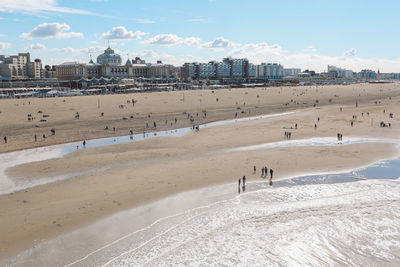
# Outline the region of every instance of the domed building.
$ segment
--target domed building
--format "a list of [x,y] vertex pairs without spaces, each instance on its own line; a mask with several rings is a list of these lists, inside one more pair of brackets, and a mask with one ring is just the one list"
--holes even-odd
[[120,66],[122,62],[121,56],[120,55],[115,53],[115,51],[108,46],[108,47],[104,52],[104,53],[99,55],[97,58],[97,63],[103,65]]
[[104,53],[99,55],[95,64],[90,56],[90,63],[70,62],[63,63],[57,66],[57,78],[60,80],[76,80],[84,82],[85,81],[80,79],[83,78],[88,81],[94,81],[93,79],[105,82],[105,79],[113,79],[140,78],[166,78],[175,76],[175,72],[172,65],[167,65],[157,61],[157,64],[147,64],[137,56],[134,60],[128,58],[123,66],[121,56],[108,46]]

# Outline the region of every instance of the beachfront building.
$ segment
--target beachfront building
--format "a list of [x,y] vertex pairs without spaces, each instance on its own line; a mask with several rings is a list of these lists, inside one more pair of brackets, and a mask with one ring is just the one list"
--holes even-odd
[[301,69],[297,68],[284,68],[283,71],[283,76],[297,76],[297,73],[298,75],[301,71]]
[[231,75],[231,65],[229,63],[225,62],[218,62],[215,64],[216,70],[216,77],[219,78],[229,78]]
[[247,72],[247,77],[250,78],[257,78],[257,65],[251,64],[253,63],[248,63]]
[[353,76],[353,72],[354,71],[345,69],[330,65],[328,65],[328,70],[327,68],[328,74],[329,76],[333,78],[352,78]]
[[108,47],[103,54],[99,55],[96,63],[91,59],[89,63],[73,62],[66,62],[56,66],[57,80],[80,80],[81,78],[88,79],[94,78],[98,79],[102,77],[107,78],[117,78],[121,79],[138,78],[164,78],[173,77],[175,74],[171,65],[163,64],[160,60],[155,64],[147,64],[137,56],[132,62],[129,58],[123,66],[122,59],[112,48]]
[[104,51],[104,53],[99,55],[97,58],[97,63],[100,65],[119,66],[121,65],[122,61],[122,59],[120,55],[115,53],[115,51],[109,47]]
[[183,80],[192,80],[197,78],[197,69],[198,63],[194,62],[195,63],[184,63],[182,67],[180,73],[182,81]]
[[75,61],[71,61],[73,62],[65,62],[61,64],[56,66],[56,71],[57,79],[60,80],[76,80],[82,78],[82,77],[87,78],[88,76],[87,68],[88,70],[87,64]]
[[220,62],[212,61],[208,63],[199,63],[195,62],[183,64],[180,70],[181,80],[211,79],[228,80],[231,82],[235,82],[239,80],[255,80],[278,79],[283,79],[283,66],[276,63],[263,63],[259,66],[249,62],[247,58],[232,59],[234,58],[225,58]]
[[[173,65],[167,64],[163,64],[162,61],[157,61],[157,63],[153,64],[146,64],[145,67],[147,71],[146,76],[144,77],[155,78],[162,78],[175,77],[176,75],[175,70]],[[141,76],[137,76],[135,77],[139,77]]]
[[366,80],[376,79],[377,77],[377,73],[375,71],[367,69],[363,69],[365,70],[361,70],[358,74],[358,77]]
[[216,71],[215,62],[211,62],[207,63],[199,63],[197,67],[197,72],[198,72],[197,76],[201,79],[206,78],[214,78],[216,74]]
[[0,75],[6,80],[31,79],[38,79],[42,77],[43,73],[41,59],[36,59],[33,61],[30,60],[30,53],[20,53],[17,55],[11,55],[13,56],[5,55],[0,55]]
[[235,58],[237,59],[231,58],[224,58],[223,61],[224,62],[231,65],[231,78],[245,78],[247,75],[248,59],[244,58]]
[[283,77],[283,66],[279,64],[275,63],[261,63],[258,67],[258,78],[265,79],[282,79]]

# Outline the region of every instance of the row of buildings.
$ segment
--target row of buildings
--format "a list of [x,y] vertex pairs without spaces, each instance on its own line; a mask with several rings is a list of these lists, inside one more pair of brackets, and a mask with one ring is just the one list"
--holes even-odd
[[263,63],[259,65],[252,64],[245,58],[239,59],[225,58],[220,62],[213,61],[206,63],[201,63],[195,62],[183,64],[180,70],[180,78],[186,81],[204,79],[282,79],[284,75],[284,70],[282,65],[275,63]]
[[101,78],[110,79],[136,79],[143,78],[148,80],[161,78],[170,81],[170,80],[179,78],[183,81],[204,80],[223,80],[229,82],[233,81],[254,80],[274,80],[316,77],[331,79],[360,79],[364,80],[383,79],[400,79],[400,73],[387,73],[383,74],[372,70],[363,70],[357,73],[349,70],[334,66],[328,65],[327,72],[316,74],[315,71],[309,70],[302,71],[298,68],[285,68],[281,65],[276,63],[263,63],[256,65],[250,62],[245,58],[224,58],[221,62],[213,61],[206,63],[193,62],[184,64],[179,68],[169,64],[163,64],[160,60],[156,63],[147,63],[138,57],[133,60],[128,59],[124,64],[122,58],[112,49],[109,46],[104,52],[98,56],[95,63],[91,58],[88,63],[74,62],[67,62],[51,67],[47,65],[43,67],[40,59],[31,60],[29,53],[21,53],[12,56],[0,55],[0,81],[13,81],[17,80],[33,81],[41,79],[51,79],[55,81],[97,80]]
[[58,80],[77,80],[83,78],[90,79],[95,78],[97,79],[102,77],[111,78],[137,78],[141,77],[146,78],[162,78],[175,77],[176,75],[174,65],[164,64],[160,61],[156,63],[147,63],[143,60],[137,57],[133,60],[128,59],[123,65],[121,55],[116,54],[114,50],[109,47],[104,51],[104,53],[98,56],[96,63],[91,59],[89,63],[71,62],[66,62],[56,66],[56,76]]
[[112,49],[109,46],[102,54],[97,57],[96,63],[91,59],[89,63],[73,62],[67,62],[51,67],[47,65],[43,68],[41,60],[37,59],[31,61],[29,53],[20,53],[14,56],[10,56],[0,55],[0,80],[25,80],[47,78],[53,78],[62,81],[78,80],[82,78],[89,79],[95,78],[98,79],[102,77],[109,78],[146,78],[165,78],[177,76],[176,69],[173,65],[163,64],[160,60],[156,63],[147,63],[137,57],[134,61],[129,59],[122,65],[122,58]]

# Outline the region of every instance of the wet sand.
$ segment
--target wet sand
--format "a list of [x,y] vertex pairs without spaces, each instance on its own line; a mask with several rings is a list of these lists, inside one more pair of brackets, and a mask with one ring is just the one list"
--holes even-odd
[[[314,137],[335,137],[338,132],[343,133],[344,139],[350,136],[357,137],[386,138],[398,139],[400,129],[397,116],[400,112],[397,84],[387,85],[359,85],[360,89],[342,86],[336,91],[343,104],[329,103],[329,96],[335,91],[329,87],[309,88],[305,96],[310,99],[307,103],[315,103],[315,99],[320,99],[317,108],[299,108],[297,104],[282,105],[279,100],[287,100],[290,88],[274,89],[268,88],[265,92],[271,95],[263,108],[257,108],[257,93],[261,94],[263,89],[240,89],[236,92],[222,91],[209,92],[205,91],[185,92],[185,103],[189,95],[210,94],[210,102],[219,93],[220,103],[232,93],[238,95],[219,112],[218,103],[207,106],[207,119],[232,118],[235,112],[236,100],[240,102],[251,94],[255,100],[249,113],[239,115],[255,115],[254,111],[296,110],[290,116],[243,122],[204,129],[181,137],[161,137],[143,141],[93,148],[81,149],[61,158],[26,164],[9,169],[6,173],[15,179],[36,179],[43,176],[54,177],[71,173],[93,170],[88,174],[6,195],[0,196],[0,257],[5,258],[30,247],[38,242],[81,227],[108,215],[187,190],[236,181],[244,175],[251,181],[260,179],[260,168],[264,165],[275,170],[274,178],[279,179],[292,175],[350,169],[372,163],[380,159],[398,155],[397,147],[393,144],[375,143],[320,147],[287,147],[252,151],[222,152],[236,147],[256,145],[284,140],[284,131],[292,131],[292,139],[304,139]],[[75,131],[85,133],[93,126],[103,124],[96,121]],[[392,128],[379,127],[379,121],[392,122]],[[181,107],[174,105],[160,105],[160,110],[169,106],[176,113]],[[9,150],[21,148],[28,144],[21,141]],[[143,105],[143,114],[152,109],[150,105]],[[350,122],[354,114],[358,115],[352,128]],[[258,167],[257,175],[252,174],[253,164]],[[395,117],[389,120],[388,112],[393,112]],[[128,96],[104,96],[112,99]],[[122,125],[119,134],[127,134]],[[61,101],[61,99],[46,99],[42,101]],[[305,91],[304,87],[297,87],[296,91]],[[76,123],[73,118],[71,124],[65,124],[70,127]],[[23,127],[26,122],[12,126]],[[382,101],[377,106],[375,99]],[[296,122],[299,129],[293,129]],[[250,102],[246,101],[246,111]],[[354,106],[357,98],[358,107]],[[66,100],[73,101],[73,97]]]

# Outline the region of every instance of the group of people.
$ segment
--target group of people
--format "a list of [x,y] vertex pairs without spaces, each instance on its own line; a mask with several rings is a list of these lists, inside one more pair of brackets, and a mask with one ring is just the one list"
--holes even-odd
[[238,179],[238,184],[239,192],[240,194],[240,187],[242,181],[242,189],[244,193],[245,189],[246,183],[246,178],[244,175],[243,177]]
[[391,128],[391,123],[386,123],[382,121],[380,123],[380,127],[386,127]]
[[285,131],[285,138],[289,140],[291,139],[291,132],[289,132]]
[[[242,189],[243,193],[245,191],[246,181],[246,176],[242,176],[244,177],[238,179],[238,190],[240,194],[240,188],[242,184]],[[268,178],[268,169],[266,166],[261,168],[261,177],[265,179],[266,178]],[[274,171],[273,169],[269,169],[270,178],[269,183],[272,187],[272,182]],[[256,174],[257,170],[257,168],[254,164],[253,170],[253,174]]]
[[337,136],[338,141],[342,141],[342,139],[343,135],[340,133],[338,133]]
[[[264,178],[268,178],[268,168],[265,166],[266,167],[262,167],[261,170],[261,177]],[[273,169],[269,169],[270,177],[271,180],[273,177],[273,171],[274,173]],[[256,172],[256,166],[253,167],[254,173],[255,174]]]

